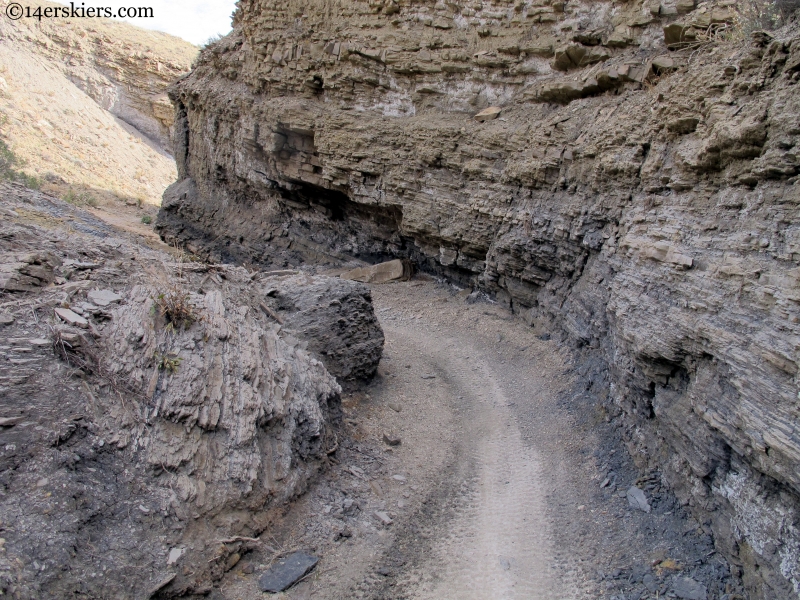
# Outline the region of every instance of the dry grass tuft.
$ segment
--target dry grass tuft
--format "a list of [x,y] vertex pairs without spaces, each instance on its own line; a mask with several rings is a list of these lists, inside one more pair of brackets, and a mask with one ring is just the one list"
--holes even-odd
[[198,320],[195,308],[190,302],[189,295],[174,287],[172,290],[159,294],[154,300],[156,309],[159,315],[166,320],[168,329],[178,330],[183,329],[188,329],[192,324]]

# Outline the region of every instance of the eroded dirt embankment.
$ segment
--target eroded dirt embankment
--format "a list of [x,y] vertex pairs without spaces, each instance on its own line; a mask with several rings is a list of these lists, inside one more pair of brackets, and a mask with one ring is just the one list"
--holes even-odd
[[[424,269],[483,291],[584,355],[586,384],[607,405],[640,469],[655,469],[699,521],[712,529],[717,548],[742,570],[752,598],[795,597],[800,593],[800,451],[798,389],[800,226],[797,145],[800,141],[800,40],[796,22],[776,31],[745,35],[736,2],[571,1],[567,2],[308,2],[304,6],[249,0],[240,3],[233,33],[203,51],[194,71],[170,90],[176,109],[178,182],[167,191],[157,226],[163,236],[213,259],[282,266],[411,257]],[[475,120],[477,111],[495,104],[494,120]]]

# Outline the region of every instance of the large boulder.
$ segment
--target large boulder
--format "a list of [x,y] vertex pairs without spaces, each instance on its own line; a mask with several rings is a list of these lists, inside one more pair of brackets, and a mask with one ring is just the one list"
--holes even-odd
[[353,382],[370,378],[374,375],[381,357],[384,343],[384,336],[373,309],[369,287],[361,283],[328,277],[298,275],[287,277],[271,277],[266,279],[264,291],[266,305],[273,307],[287,330],[306,343],[309,351],[323,362],[329,372],[342,382]]

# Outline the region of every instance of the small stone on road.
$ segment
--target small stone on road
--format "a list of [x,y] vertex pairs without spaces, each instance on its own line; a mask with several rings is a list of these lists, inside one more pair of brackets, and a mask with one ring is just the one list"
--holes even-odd
[[259,587],[261,591],[275,593],[280,592],[285,590],[302,578],[314,568],[318,562],[320,558],[301,552],[297,552],[276,561],[274,565],[261,576],[259,580]]

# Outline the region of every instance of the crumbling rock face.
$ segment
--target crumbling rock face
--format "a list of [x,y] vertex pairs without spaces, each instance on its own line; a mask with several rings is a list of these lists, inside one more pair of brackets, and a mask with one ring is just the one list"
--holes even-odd
[[[181,180],[166,194],[158,225],[163,236],[218,259],[285,266],[305,261],[338,263],[350,259],[412,258],[423,268],[480,287],[533,322],[550,323],[600,365],[597,384],[640,464],[658,464],[678,496],[715,532],[717,544],[735,565],[742,565],[752,598],[797,597],[800,592],[797,516],[800,506],[798,381],[800,246],[797,144],[800,140],[800,42],[796,25],[731,44],[714,37],[714,30],[735,30],[735,4],[730,2],[383,2],[309,2],[302,5],[242,0],[232,34],[204,51],[195,70],[170,90],[182,131],[176,149]],[[470,117],[490,104],[503,108],[499,118],[479,123]]]
[[[229,266],[177,262],[163,253],[143,248],[87,214],[51,197],[16,186],[3,185],[0,234],[0,273],[13,275],[0,294],[0,511],[4,552],[0,553],[0,592],[15,598],[109,597],[120,598],[172,597],[187,593],[205,593],[269,525],[275,510],[302,491],[337,443],[335,427],[339,414],[339,384],[312,352],[340,368],[344,377],[374,372],[384,340],[363,284],[319,277],[282,277]],[[276,299],[292,303],[291,310],[281,311],[293,333],[286,331],[267,304]],[[314,336],[311,345],[301,340],[306,332]],[[280,291],[273,299],[261,286]],[[351,331],[341,334],[343,317]]]
[[0,257],[0,290],[11,291],[31,291],[52,282],[54,278],[54,267],[60,265],[60,261],[55,257],[46,253],[28,252],[30,253],[3,253]]

